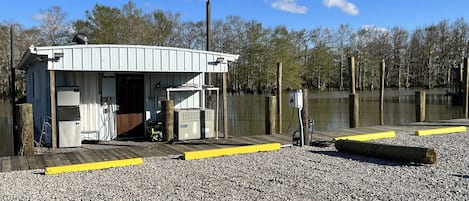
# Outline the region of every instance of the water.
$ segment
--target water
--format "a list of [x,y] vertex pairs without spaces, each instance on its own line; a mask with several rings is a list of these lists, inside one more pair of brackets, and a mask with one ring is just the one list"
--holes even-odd
[[[228,101],[229,135],[236,136],[242,136],[260,134],[265,134],[265,97],[268,95],[228,95]],[[328,91],[324,92],[310,91],[309,92],[309,112],[310,118],[314,120],[316,130],[330,130],[348,128],[349,126],[348,92]],[[385,91],[384,116],[384,121],[385,125],[399,125],[404,123],[415,122],[415,90],[395,90],[389,89]],[[445,96],[445,90],[426,90],[427,95],[426,100],[426,121],[460,118],[463,118],[463,110],[462,106],[455,106],[451,105],[451,97]],[[360,101],[360,126],[370,126],[379,125],[379,91],[359,91]],[[283,132],[291,133],[298,129],[298,109],[289,108],[287,103],[288,94],[283,94]]]
[[[228,105],[229,111],[228,115],[229,131],[229,136],[237,136],[258,135],[265,134],[265,97],[268,95],[254,95],[250,94],[242,95],[230,95],[228,97]],[[349,127],[348,97],[348,92],[328,91],[324,92],[310,91],[309,92],[309,110],[310,118],[315,120],[315,130],[329,130],[340,129]],[[415,122],[414,90],[388,90],[385,92],[384,119],[385,125],[399,125],[404,123]],[[451,97],[445,96],[446,92],[443,90],[427,90],[426,105],[426,121],[459,118],[463,118],[463,110],[462,106],[451,106]],[[360,101],[360,126],[370,126],[379,125],[379,91],[359,91]],[[287,100],[289,94],[283,94],[283,133],[293,133],[298,127],[298,113],[297,109],[289,108]],[[0,127],[4,128],[8,128],[7,124],[11,124],[11,119],[5,111],[0,113],[0,115],[4,119],[0,123]],[[10,107],[8,103],[0,103],[8,109]]]

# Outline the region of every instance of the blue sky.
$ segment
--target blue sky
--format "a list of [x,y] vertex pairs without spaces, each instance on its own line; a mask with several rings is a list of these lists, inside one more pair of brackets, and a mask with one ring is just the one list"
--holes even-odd
[[[463,0],[332,0],[211,0],[212,10],[212,19],[223,19],[227,16],[232,15],[240,16],[245,20],[257,20],[267,27],[274,27],[278,25],[285,25],[290,29],[300,30],[298,29],[331,28],[336,29],[341,24],[347,24],[355,28],[359,28],[363,26],[374,26],[388,28],[399,26],[410,30],[444,20],[452,22],[458,18],[463,18],[467,23],[469,19],[469,0]],[[84,19],[86,10],[91,10],[97,3],[108,6],[121,8],[129,0],[102,0],[96,1],[84,0],[80,1],[64,0],[16,0],[3,3],[0,9],[0,22],[12,22],[19,23],[27,27],[38,26],[40,23],[38,14],[43,10],[55,5],[60,6],[67,14],[67,20]],[[180,13],[183,21],[194,21],[205,20],[205,0],[134,0],[138,7],[148,12],[158,9],[175,13]]]

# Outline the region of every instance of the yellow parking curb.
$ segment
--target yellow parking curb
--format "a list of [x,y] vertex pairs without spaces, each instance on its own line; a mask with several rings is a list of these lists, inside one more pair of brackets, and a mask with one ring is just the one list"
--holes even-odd
[[133,158],[129,159],[115,160],[110,161],[106,161],[90,163],[79,164],[69,165],[60,166],[48,167],[45,168],[45,175],[58,174],[72,172],[103,169],[107,168],[120,167],[134,165],[139,165],[143,164],[143,159],[141,158]]
[[395,131],[387,131],[385,132],[380,132],[365,134],[356,135],[339,137],[334,138],[335,141],[340,140],[351,140],[362,141],[366,141],[380,139],[388,138],[392,138],[396,137],[396,135]]
[[440,134],[457,133],[462,132],[466,132],[466,127],[464,126],[455,126],[457,127],[439,128],[434,129],[418,130],[416,131],[416,135],[419,136],[424,136]]
[[212,149],[206,150],[192,151],[184,152],[183,155],[183,159],[186,160],[190,160],[214,157],[232,155],[237,154],[241,154],[259,152],[270,151],[279,150],[281,145],[280,143],[270,143],[268,144],[250,145],[246,146],[232,147],[226,148]]

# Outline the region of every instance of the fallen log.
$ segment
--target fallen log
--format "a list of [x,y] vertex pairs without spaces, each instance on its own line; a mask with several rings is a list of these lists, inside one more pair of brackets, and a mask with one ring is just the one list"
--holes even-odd
[[413,147],[393,145],[381,144],[376,143],[359,141],[347,140],[339,140],[335,142],[335,146],[338,151],[348,153],[379,158],[396,161],[405,162],[411,162],[429,164],[434,164],[436,161],[436,153],[433,148]]

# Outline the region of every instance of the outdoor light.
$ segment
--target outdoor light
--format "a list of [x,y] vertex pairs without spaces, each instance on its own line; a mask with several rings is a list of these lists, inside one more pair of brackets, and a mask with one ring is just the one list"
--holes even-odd
[[224,58],[222,57],[218,57],[216,60],[217,63],[222,63],[224,60]]

